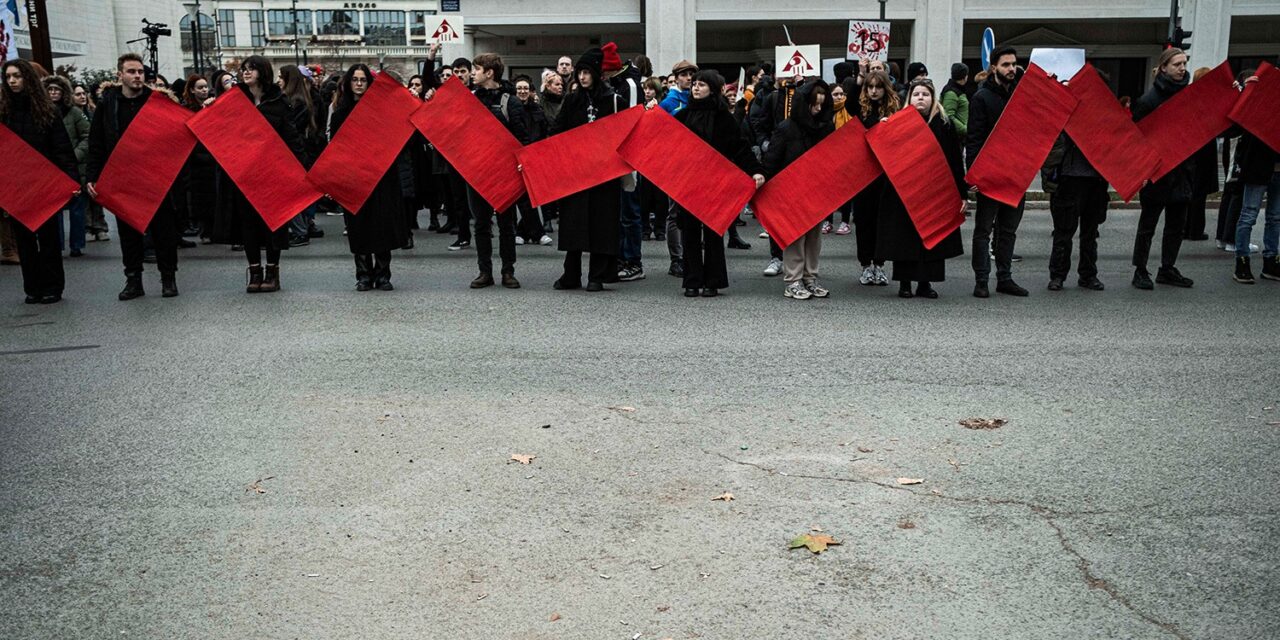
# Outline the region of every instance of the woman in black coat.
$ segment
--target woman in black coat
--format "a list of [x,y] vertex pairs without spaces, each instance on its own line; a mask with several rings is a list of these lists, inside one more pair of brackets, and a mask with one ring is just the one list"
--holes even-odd
[[[277,231],[271,231],[264,219],[233,181],[226,179],[218,183],[219,208],[214,240],[235,245],[242,244],[249,265],[246,292],[250,293],[279,291],[280,287],[279,259],[282,251],[289,248],[288,225],[282,225]],[[306,162],[301,137],[293,124],[294,112],[281,89],[274,81],[273,68],[265,57],[255,55],[248,58],[241,64],[240,83],[234,86],[250,99],[267,122],[300,162]],[[266,265],[262,263],[263,249],[266,253]]]
[[[879,209],[882,191],[889,187],[887,178],[882,174],[856,195],[852,201],[858,259],[862,269],[859,279],[860,285],[881,286],[887,285],[888,279],[883,270],[884,260],[877,258]],[[865,76],[857,100],[851,98],[846,101],[846,110],[869,130],[899,110],[901,105],[898,93],[893,88],[893,82],[888,75],[881,71],[872,71]]]
[[[758,189],[764,182],[764,170],[751,148],[751,143],[736,122],[723,95],[724,79],[716,71],[704,70],[695,74],[688,106],[675,115],[676,119],[741,169],[752,176]],[[728,287],[724,239],[686,210],[677,205],[677,217],[684,243],[684,274],[683,283],[685,297],[716,297],[720,289]]]
[[[3,87],[0,91],[0,122],[79,184],[79,175],[75,154],[60,113],[43,88],[38,74],[30,62],[20,59],[3,62]],[[34,233],[15,220],[11,224],[18,251],[27,304],[60,302],[65,283],[60,242],[61,217],[60,212],[50,217]],[[80,191],[76,189],[65,194],[68,201]]]
[[[559,201],[560,218],[558,248],[566,253],[563,274],[553,285],[556,290],[580,289],[582,272],[581,261],[583,251],[590,253],[586,291],[601,291],[605,282],[617,281],[617,256],[620,245],[620,180],[611,180],[602,184],[566,197]],[[597,47],[584,52],[575,67],[576,83],[574,88],[564,99],[553,126],[553,133],[560,133],[621,111],[625,106],[622,99],[602,79],[603,51]]]
[[[408,242],[408,233],[403,214],[402,188],[399,163],[404,160],[398,157],[383,175],[364,204],[358,212],[343,211],[350,251],[355,256],[357,291],[368,291],[374,288],[385,291],[392,291],[390,264],[392,251],[405,247]],[[365,64],[353,64],[346,72],[340,85],[335,107],[329,121],[329,140],[333,140],[373,80],[373,74]]]
[[[917,296],[934,299],[939,296],[930,283],[945,281],[945,259],[963,255],[963,242],[958,228],[931,249],[925,249],[919,234],[893,184],[887,181],[878,202],[877,260],[893,260],[892,276],[899,284],[899,296],[905,298]],[[931,131],[941,147],[950,170],[950,176],[938,178],[955,183],[962,208],[967,194],[960,143],[953,125],[943,112],[932,82],[926,79],[911,81],[907,88],[909,106],[916,109],[926,120]],[[913,281],[918,283],[916,291],[912,294],[911,285]]]
[[[1147,267],[1150,248],[1160,216],[1163,212],[1166,217],[1162,234],[1161,265],[1157,273],[1156,282],[1181,287],[1191,287],[1194,281],[1181,275],[1175,266],[1185,231],[1188,207],[1193,195],[1195,175],[1195,156],[1193,155],[1158,180],[1143,187],[1140,192],[1141,211],[1133,251],[1132,261],[1135,271],[1132,283],[1138,289],[1149,290],[1154,288]],[[1134,122],[1142,120],[1188,85],[1187,56],[1179,48],[1164,49],[1159,58],[1152,87],[1134,102],[1132,111]]]

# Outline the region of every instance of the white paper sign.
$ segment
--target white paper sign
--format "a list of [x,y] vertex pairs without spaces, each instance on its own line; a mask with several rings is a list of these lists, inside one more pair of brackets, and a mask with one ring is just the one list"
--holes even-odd
[[463,31],[464,27],[464,17],[456,15],[445,15],[441,16],[427,16],[427,25],[428,43],[462,43],[464,39]]
[[862,59],[883,61],[887,63],[890,38],[890,22],[884,21],[849,20],[846,60],[857,60]]
[[791,78],[795,76],[820,76],[821,72],[820,45],[787,45],[775,47],[775,74],[777,78]]
[[1057,78],[1059,82],[1069,80],[1081,70],[1085,63],[1085,50],[1078,48],[1033,48],[1029,62],[1036,64],[1048,74]]

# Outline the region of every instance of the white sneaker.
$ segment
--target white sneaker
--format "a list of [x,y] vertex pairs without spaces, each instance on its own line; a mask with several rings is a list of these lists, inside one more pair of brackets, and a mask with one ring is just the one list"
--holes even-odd
[[549,246],[553,243],[553,239],[548,235],[544,235],[540,239],[539,244],[543,246]]
[[797,281],[787,285],[784,290],[784,297],[791,298],[798,300],[808,300],[813,294],[801,282]]
[[762,231],[758,236],[759,238],[764,239],[769,239],[769,233],[766,231]]
[[829,297],[829,291],[815,282],[805,284],[805,287],[814,298],[825,298]]
[[1217,249],[1221,249],[1225,250],[1226,245],[1227,244],[1220,240],[1215,241]]
[[1236,249],[1235,243],[1224,243],[1221,248],[1225,252],[1234,253]]
[[830,222],[823,222],[821,228],[821,234],[830,234],[832,230],[832,226]]
[[862,285],[874,285],[876,277],[874,264],[865,267],[859,279],[859,283]]
[[873,264],[874,274],[874,281],[876,286],[884,286],[888,284],[888,279],[882,267]]
[[782,261],[776,258],[772,258],[764,270],[762,275],[769,277],[777,276],[780,272],[782,268]]
[[525,244],[523,237],[517,236],[515,239],[515,244],[517,245],[521,245]]

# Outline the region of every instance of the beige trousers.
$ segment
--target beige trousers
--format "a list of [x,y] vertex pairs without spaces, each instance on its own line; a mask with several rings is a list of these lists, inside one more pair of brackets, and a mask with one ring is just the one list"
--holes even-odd
[[821,223],[789,245],[784,251],[783,260],[784,281],[788,283],[800,281],[806,284],[814,283],[818,275],[818,264],[822,241]]

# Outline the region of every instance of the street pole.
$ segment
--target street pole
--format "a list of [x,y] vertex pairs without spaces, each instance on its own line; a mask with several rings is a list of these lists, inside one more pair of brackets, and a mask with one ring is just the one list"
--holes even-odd
[[880,20],[883,21],[886,19],[886,6],[887,0],[879,0],[880,10]]
[[1178,0],[1171,0],[1171,6],[1168,30],[1167,42],[1171,46],[1175,38],[1175,29],[1177,28],[1178,18]]
[[195,61],[194,67],[196,74],[203,75],[202,58],[203,53],[201,40],[202,32],[200,22],[200,1],[195,0],[195,15],[193,19],[193,49]]
[[300,56],[300,48],[298,26],[298,20],[296,0],[291,0],[291,7],[293,27],[293,43],[295,54],[295,66],[300,64],[299,58]]
[[54,71],[50,37],[48,29],[45,0],[27,0],[26,4],[29,36],[31,41],[32,61],[42,65],[50,74]]

